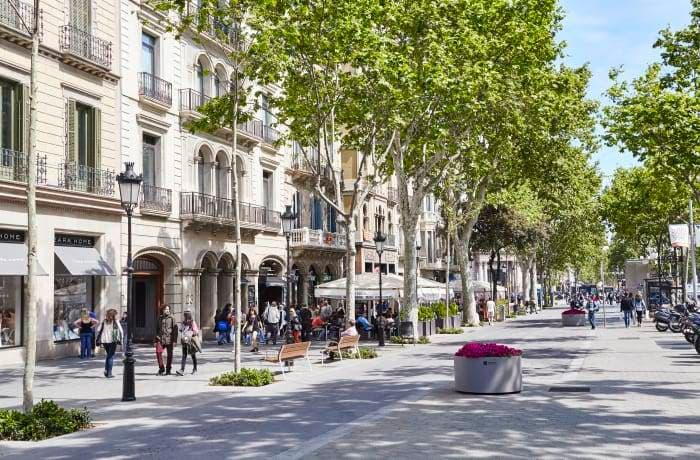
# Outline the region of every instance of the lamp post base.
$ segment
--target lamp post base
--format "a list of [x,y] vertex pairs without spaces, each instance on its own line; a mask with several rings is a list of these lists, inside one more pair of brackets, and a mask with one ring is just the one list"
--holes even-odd
[[125,353],[125,357],[123,361],[124,368],[123,381],[123,390],[122,401],[135,401],[135,360],[133,357],[133,351],[129,350]]

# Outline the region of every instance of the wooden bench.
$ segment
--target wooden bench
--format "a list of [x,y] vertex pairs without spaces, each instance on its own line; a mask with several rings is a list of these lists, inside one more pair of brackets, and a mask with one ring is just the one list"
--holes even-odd
[[311,342],[300,342],[302,343],[287,344],[283,345],[278,352],[271,356],[266,353],[266,356],[261,360],[279,364],[284,379],[285,375],[284,367],[287,362],[297,359],[305,359],[310,370],[312,370],[310,360],[308,355],[310,348]]
[[332,352],[337,353],[342,362],[342,350],[353,350],[357,353],[359,358],[361,359],[359,348],[359,343],[360,335],[355,336],[345,336],[341,337],[339,341],[332,345],[330,344],[326,346],[326,348],[321,351],[321,357],[322,365],[324,365],[324,357]]

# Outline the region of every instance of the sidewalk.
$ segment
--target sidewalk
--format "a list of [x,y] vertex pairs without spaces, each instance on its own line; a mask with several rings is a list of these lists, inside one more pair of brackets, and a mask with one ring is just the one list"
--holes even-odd
[[[104,354],[99,354],[96,358],[85,360],[73,357],[38,362],[35,377],[35,401],[51,399],[66,407],[87,407],[93,414],[94,419],[99,422],[113,418],[113,412],[126,410],[130,416],[157,415],[160,411],[173,409],[143,401],[157,401],[158,396],[179,397],[185,400],[203,392],[214,393],[231,390],[226,388],[208,386],[209,378],[233,370],[233,346],[228,344],[220,346],[213,341],[204,344],[202,353],[198,354],[198,372],[192,376],[192,360],[188,357],[185,376],[175,376],[175,371],[181,367],[181,347],[175,346],[172,372],[172,376],[157,376],[158,368],[153,346],[139,345],[135,346],[136,372],[136,403],[121,403],[123,375],[123,354],[119,351],[115,357],[114,378],[108,379],[104,377]],[[22,400],[22,382],[23,368],[19,366],[0,367],[0,407],[21,408]],[[249,352],[250,347],[243,347],[241,362],[244,368],[268,368],[275,374],[280,370],[277,365],[260,361],[268,353],[273,354],[282,346],[280,340],[277,345],[261,345],[259,354]],[[313,367],[321,369],[320,353],[326,342],[312,342],[310,356]],[[287,375],[288,380],[308,372],[305,363],[298,362]],[[381,353],[383,357],[401,349],[400,345],[388,344]],[[373,348],[377,347],[376,341],[362,341],[359,346]],[[331,362],[326,367],[331,370],[335,364]]]

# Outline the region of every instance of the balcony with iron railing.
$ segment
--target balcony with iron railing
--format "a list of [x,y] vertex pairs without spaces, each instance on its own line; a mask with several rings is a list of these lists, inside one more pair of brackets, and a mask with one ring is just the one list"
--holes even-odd
[[280,132],[276,129],[268,125],[263,125],[263,138],[264,142],[271,145],[275,145],[279,141],[280,137]]
[[[14,181],[19,182],[26,183],[28,178],[28,165],[27,156],[25,153],[7,149],[0,149],[0,180]],[[47,183],[47,158],[45,155],[36,157],[37,171],[36,183],[42,185]]]
[[142,188],[142,195],[140,205],[141,214],[146,214],[169,215],[172,210],[172,190],[158,187],[152,185],[144,184]]
[[141,72],[138,75],[139,97],[143,100],[153,102],[165,108],[169,108],[172,104],[172,84],[167,81],[149,73]]
[[[35,26],[34,7],[32,4],[23,2],[18,0],[0,0],[0,36],[4,36],[13,41],[18,38],[20,42],[27,43]],[[42,11],[39,9],[39,30],[41,35],[42,20],[41,19]]]
[[[204,95],[193,89],[189,88],[179,89],[180,109],[181,114],[192,118],[192,114],[200,114],[200,108],[211,100],[211,97]],[[238,124],[239,133],[246,137],[246,139],[252,140],[258,142],[262,140],[264,136],[264,127],[262,121],[255,118],[251,119]]]
[[[185,219],[200,220],[206,222],[217,222],[231,225],[234,221],[234,209],[232,200],[194,192],[181,192],[180,197],[181,217]],[[280,213],[261,206],[248,203],[239,203],[239,215],[241,226],[267,227],[273,229],[281,229]]]
[[111,69],[112,53],[112,43],[101,39],[72,25],[63,25],[60,30],[60,49],[66,59],[70,60],[71,57],[80,59],[84,63],[107,71]]
[[114,171],[95,168],[90,166],[82,165],[72,162],[66,162],[58,164],[58,187],[66,190],[84,192],[102,196],[111,197],[114,195],[115,187],[115,175]]
[[221,19],[202,13],[196,4],[188,2],[185,12],[186,15],[192,18],[192,23],[193,27],[201,31],[204,35],[218,44],[243,50],[244,46],[239,28],[225,24]]
[[290,237],[290,247],[295,248],[304,248],[326,250],[332,250],[345,251],[346,247],[346,235],[341,233],[332,232],[328,232],[321,230],[311,229],[307,227],[292,230]]

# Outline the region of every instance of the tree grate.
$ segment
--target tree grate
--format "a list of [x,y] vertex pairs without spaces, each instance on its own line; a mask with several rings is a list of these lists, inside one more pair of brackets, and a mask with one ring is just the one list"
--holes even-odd
[[555,386],[549,388],[548,392],[571,393],[579,393],[590,392],[590,387],[580,386]]

